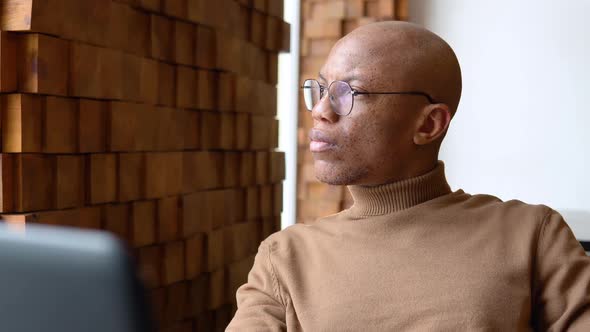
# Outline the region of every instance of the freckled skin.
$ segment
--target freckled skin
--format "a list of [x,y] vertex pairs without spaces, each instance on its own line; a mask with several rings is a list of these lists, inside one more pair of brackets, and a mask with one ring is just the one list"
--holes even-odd
[[319,130],[336,141],[336,146],[331,150],[313,153],[316,177],[323,182],[336,185],[378,185],[424,174],[435,167],[441,143],[459,102],[461,90],[461,77],[459,65],[455,55],[447,43],[431,32],[411,23],[390,21],[370,24],[356,29],[337,43],[331,51],[320,73],[326,80],[319,79],[320,84],[326,87],[334,80],[341,80],[352,75],[356,78],[348,81],[354,90],[372,92],[411,91],[424,91],[435,99],[436,104],[430,104],[426,97],[418,95],[355,95],[353,111],[345,117],[333,113],[327,95],[313,109],[314,129]]

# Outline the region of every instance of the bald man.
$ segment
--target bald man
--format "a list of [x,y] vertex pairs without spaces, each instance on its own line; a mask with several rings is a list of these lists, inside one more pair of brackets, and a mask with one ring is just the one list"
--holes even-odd
[[445,177],[443,162],[438,159],[440,146],[459,103],[461,92],[461,72],[456,56],[447,43],[433,33],[413,24],[398,22],[380,22],[358,28],[338,42],[331,51],[317,78],[306,80],[302,88],[306,105],[311,112],[314,124],[309,136],[315,171],[319,180],[334,185],[347,185],[354,199],[352,207],[337,214],[322,218],[311,224],[297,224],[269,236],[260,245],[246,283],[237,290],[238,309],[226,331],[590,331],[590,260],[560,214],[545,205],[530,205],[517,200],[504,202],[490,195],[471,195],[461,190],[451,191]]

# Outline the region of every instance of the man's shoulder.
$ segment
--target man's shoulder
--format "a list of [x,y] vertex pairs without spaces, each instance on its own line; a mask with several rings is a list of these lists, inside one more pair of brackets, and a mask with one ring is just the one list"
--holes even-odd
[[550,213],[555,212],[554,209],[544,204],[535,204],[516,199],[503,200],[495,195],[489,194],[469,194],[465,193],[465,199],[460,203],[460,208],[465,210],[470,213],[485,215],[492,217],[498,217],[504,220],[521,220],[526,219],[541,222]]
[[306,243],[313,240],[320,230],[318,226],[319,219],[313,222],[307,223],[298,223],[288,226],[281,230],[271,234],[265,239],[262,242],[269,247],[271,251],[289,250],[295,247],[300,247]]

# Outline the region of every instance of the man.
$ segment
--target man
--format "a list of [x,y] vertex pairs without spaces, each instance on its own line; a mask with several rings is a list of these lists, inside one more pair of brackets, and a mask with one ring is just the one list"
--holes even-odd
[[457,58],[447,43],[434,34],[413,24],[398,22],[380,22],[358,28],[335,44],[317,80],[306,80],[303,87],[306,104],[312,111],[314,127],[309,136],[316,174],[322,182],[347,186],[354,199],[353,207],[310,224],[296,224],[272,235],[261,243],[247,282],[237,290],[238,311],[226,331],[579,331],[590,331],[590,260],[561,216],[545,205],[529,205],[517,200],[504,202],[490,195],[470,195],[461,190],[452,192],[445,178],[443,162],[438,160],[439,148],[458,105],[461,92],[461,75]]

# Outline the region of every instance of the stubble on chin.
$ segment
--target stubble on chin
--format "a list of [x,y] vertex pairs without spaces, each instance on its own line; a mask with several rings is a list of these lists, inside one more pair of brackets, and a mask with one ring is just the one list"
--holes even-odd
[[331,185],[353,185],[358,183],[364,178],[368,175],[368,170],[365,168],[339,167],[337,166],[331,168],[324,166],[319,169],[316,164],[315,171],[315,175],[317,179],[321,182]]

